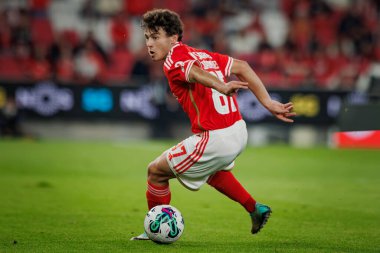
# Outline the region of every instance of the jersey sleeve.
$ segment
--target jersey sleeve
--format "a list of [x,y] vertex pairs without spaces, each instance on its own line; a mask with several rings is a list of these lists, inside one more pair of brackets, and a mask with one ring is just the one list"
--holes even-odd
[[224,76],[229,77],[231,74],[231,70],[233,62],[233,58],[227,55],[216,53],[212,53],[213,57],[217,62],[219,66],[221,71],[223,72]]
[[190,70],[191,68],[194,64],[198,66],[200,66],[200,64],[196,59],[192,58],[190,54],[185,50],[181,47],[177,47],[172,53],[168,55],[164,63],[164,69],[166,72],[168,77],[171,81],[190,82],[189,77]]

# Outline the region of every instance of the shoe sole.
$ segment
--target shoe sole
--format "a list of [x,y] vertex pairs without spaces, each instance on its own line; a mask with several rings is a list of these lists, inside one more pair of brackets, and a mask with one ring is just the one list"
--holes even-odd
[[261,232],[261,230],[267,222],[270,217],[270,216],[272,212],[271,208],[269,211],[264,214],[264,218],[262,223],[261,224],[259,228],[256,232],[253,232],[251,231],[252,234],[257,234],[260,230]]
[[133,237],[130,239],[131,241],[136,240],[140,241],[147,240],[151,240],[148,238],[143,238]]

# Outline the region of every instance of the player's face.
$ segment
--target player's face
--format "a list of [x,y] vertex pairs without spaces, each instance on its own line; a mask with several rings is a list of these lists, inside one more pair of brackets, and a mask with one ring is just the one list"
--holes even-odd
[[161,27],[157,32],[149,30],[145,30],[145,34],[144,32],[147,47],[149,55],[150,55],[153,61],[160,61],[165,59],[171,48],[177,41],[178,35],[169,36],[168,37],[166,33]]

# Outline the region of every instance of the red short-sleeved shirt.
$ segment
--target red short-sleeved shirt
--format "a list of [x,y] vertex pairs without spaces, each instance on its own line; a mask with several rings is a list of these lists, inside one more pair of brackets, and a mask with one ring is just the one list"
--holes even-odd
[[238,106],[235,96],[228,97],[215,90],[198,83],[189,83],[189,73],[193,64],[214,75],[225,82],[230,73],[233,59],[228,56],[203,50],[196,49],[179,42],[173,46],[165,60],[163,68],[166,76],[169,82],[170,89],[175,96],[190,119],[192,127],[192,132],[197,133],[207,130],[214,130],[229,127],[242,118]]

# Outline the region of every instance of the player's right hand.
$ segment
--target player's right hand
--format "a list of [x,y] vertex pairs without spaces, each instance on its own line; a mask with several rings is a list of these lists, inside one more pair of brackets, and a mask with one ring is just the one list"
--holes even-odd
[[220,92],[224,94],[224,95],[231,96],[235,95],[238,91],[240,89],[248,89],[248,84],[247,82],[237,81],[231,81],[225,84],[227,85],[224,86],[222,91]]

